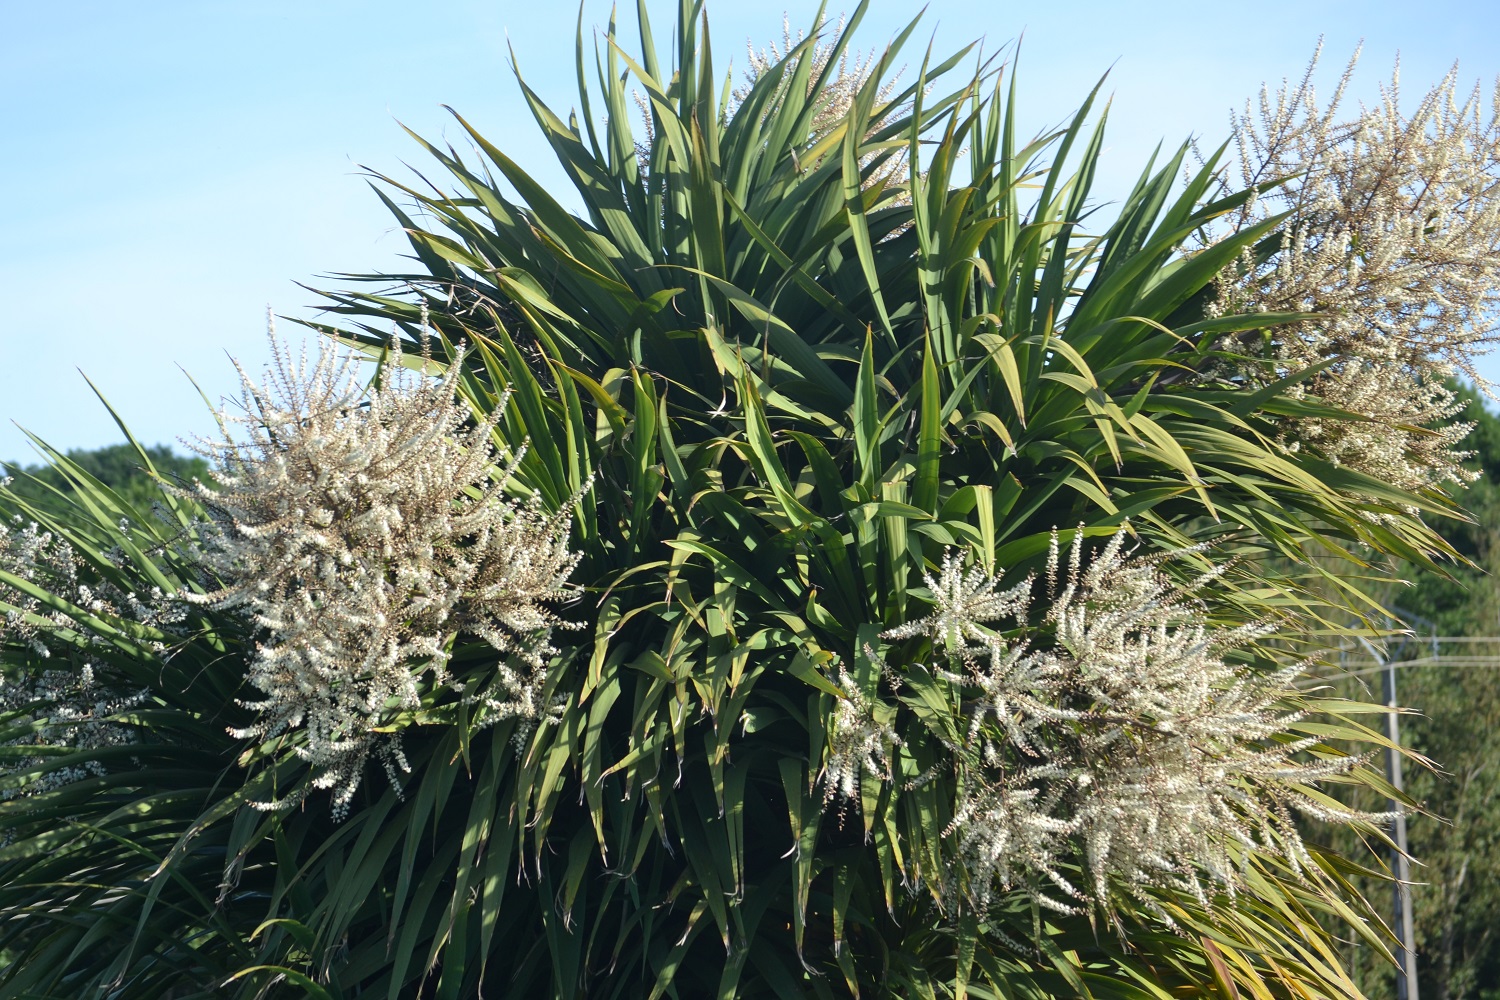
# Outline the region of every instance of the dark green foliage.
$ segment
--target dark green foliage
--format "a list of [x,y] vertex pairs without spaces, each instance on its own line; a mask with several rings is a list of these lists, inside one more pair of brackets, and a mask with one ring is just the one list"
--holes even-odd
[[[67,453],[67,460],[113,491],[129,504],[143,511],[149,511],[153,502],[160,498],[160,489],[156,482],[145,470],[146,463],[131,444],[122,443],[93,449],[74,450]],[[72,488],[67,479],[57,468],[49,464],[33,465],[0,462],[0,478],[11,476],[16,480],[11,487],[12,493],[28,502],[45,504],[54,501],[58,492],[68,492]],[[166,445],[155,445],[145,449],[145,457],[168,482],[188,484],[195,478],[206,478],[209,470],[208,463],[200,457],[179,455]]]
[[[1421,713],[1402,722],[1403,744],[1439,763],[1441,771],[1416,770],[1406,783],[1411,795],[1430,812],[1409,822],[1409,848],[1422,864],[1413,867],[1413,878],[1421,884],[1412,893],[1417,935],[1422,995],[1437,1000],[1494,1000],[1500,996],[1500,778],[1500,668],[1403,667],[1398,684],[1401,700]],[[1370,963],[1372,984],[1386,977],[1378,963]],[[1491,654],[1499,643],[1486,646]]]
[[1448,636],[1477,636],[1500,635],[1500,605],[1492,573],[1500,554],[1500,458],[1500,420],[1473,388],[1455,385],[1455,390],[1468,404],[1462,419],[1476,425],[1462,446],[1475,453],[1469,464],[1484,474],[1458,496],[1474,520],[1452,524],[1444,534],[1467,563],[1454,563],[1447,574],[1424,574],[1414,578],[1410,587],[1394,591],[1391,601],[1400,611],[1409,613],[1419,631]]

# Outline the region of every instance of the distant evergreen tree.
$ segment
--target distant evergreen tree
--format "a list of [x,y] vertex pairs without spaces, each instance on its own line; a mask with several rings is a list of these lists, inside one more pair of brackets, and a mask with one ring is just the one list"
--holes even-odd
[[[123,443],[91,449],[74,449],[66,454],[67,459],[116,492],[138,510],[149,510],[161,491],[144,467],[139,454],[131,444]],[[59,492],[69,493],[71,488],[64,474],[52,465],[21,465],[15,462],[0,462],[0,477],[13,476],[12,492],[28,501],[45,503]],[[206,477],[209,472],[208,463],[200,457],[179,455],[166,445],[159,444],[144,449],[158,473],[170,480],[190,482],[194,477]]]

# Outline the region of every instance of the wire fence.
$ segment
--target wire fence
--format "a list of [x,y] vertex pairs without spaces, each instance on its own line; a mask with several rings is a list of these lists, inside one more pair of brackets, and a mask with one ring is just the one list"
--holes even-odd
[[1337,680],[1370,676],[1385,670],[1388,664],[1400,670],[1422,667],[1462,670],[1500,669],[1500,636],[1413,636],[1390,643],[1386,660],[1371,656],[1362,648],[1346,648],[1336,660],[1321,670],[1315,670],[1298,686],[1303,689],[1318,687]]

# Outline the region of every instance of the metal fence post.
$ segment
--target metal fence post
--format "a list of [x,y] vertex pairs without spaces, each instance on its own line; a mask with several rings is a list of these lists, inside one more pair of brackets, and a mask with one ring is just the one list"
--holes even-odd
[[[1392,860],[1392,869],[1396,878],[1394,889],[1394,929],[1398,937],[1400,972],[1397,978],[1397,1000],[1419,1000],[1408,850],[1406,815],[1398,802],[1391,800],[1390,804],[1395,816],[1393,824],[1395,845]],[[1387,735],[1392,747],[1386,750],[1387,779],[1398,792],[1404,791],[1397,710],[1396,665],[1394,659],[1383,659],[1384,699],[1389,711],[1387,715]]]

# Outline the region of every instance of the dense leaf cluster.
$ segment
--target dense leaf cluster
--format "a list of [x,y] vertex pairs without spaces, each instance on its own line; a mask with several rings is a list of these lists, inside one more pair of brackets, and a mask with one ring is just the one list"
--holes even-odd
[[[103,682],[152,694],[112,721],[137,729],[136,742],[84,751],[104,772],[0,805],[0,946],[21,957],[0,974],[0,996],[761,996],[1358,996],[1317,916],[1331,913],[1376,950],[1384,947],[1337,860],[1314,848],[1298,872],[1276,855],[1238,847],[1239,897],[1155,886],[1146,902],[1057,914],[1009,892],[976,910],[938,892],[962,857],[953,829],[963,792],[951,761],[970,692],[925,670],[916,651],[881,639],[939,603],[922,578],[958,549],[1006,589],[1045,569],[1049,546],[1115,536],[1127,519],[1146,546],[1185,553],[1162,570],[1189,579],[1239,555],[1197,614],[1206,631],[1264,623],[1276,636],[1234,650],[1233,676],[1274,673],[1347,628],[1347,603],[1252,569],[1266,551],[1300,565],[1315,551],[1428,565],[1451,549],[1427,522],[1456,511],[1436,487],[1410,492],[1276,439],[1284,417],[1352,417],[1276,378],[1256,387],[1213,374],[1251,363],[1223,346],[1305,315],[1210,315],[1220,272],[1285,221],[1273,215],[1195,254],[1184,243],[1251,196],[1215,197],[1212,163],[1180,180],[1185,149],[1148,166],[1112,221],[1092,227],[1090,191],[1104,137],[1091,97],[1058,133],[1018,142],[1013,80],[989,62],[942,90],[969,52],[924,62],[908,86],[884,90],[908,27],[831,118],[822,96],[864,7],[817,60],[811,38],[772,63],[737,98],[715,75],[700,4],[683,0],[669,64],[657,55],[643,4],[637,54],[610,28],[590,67],[579,35],[580,109],[568,121],[522,90],[584,208],[576,214],[461,118],[475,157],[427,144],[449,188],[381,181],[378,189],[411,241],[412,267],[327,296],[332,334],[383,357],[391,332],[416,346],[430,324],[476,423],[517,459],[503,491],[571,522],[579,631],[556,635],[541,697],[560,702],[556,723],[517,736],[518,719],[481,727],[461,718],[407,727],[405,792],[365,780],[340,823],[323,807],[268,814],[252,804],[301,796],[320,778],[294,726],[253,744],[244,669],[262,635],[251,621],[200,601],[170,631],[104,616],[55,634],[51,667],[89,655]],[[223,584],[203,571],[198,510],[169,494],[166,520],[143,518],[132,500],[64,456],[50,455],[78,502],[55,510],[10,493],[0,503],[64,536],[91,573],[125,587],[203,594]],[[825,794],[850,683],[881,714],[883,774],[838,775],[847,798]],[[1327,760],[1366,736],[1348,703],[1286,701],[1287,739]],[[488,668],[498,655],[479,635],[458,636],[448,669]],[[78,759],[62,754],[0,779],[21,786]],[[7,640],[0,655],[10,676],[38,669],[32,653]],[[630,89],[644,92],[651,123],[645,140],[631,132]],[[70,612],[66,599],[0,573],[0,581]],[[1378,782],[1367,769],[1338,767],[1332,780]],[[1080,854],[1056,862],[1082,882]]]

